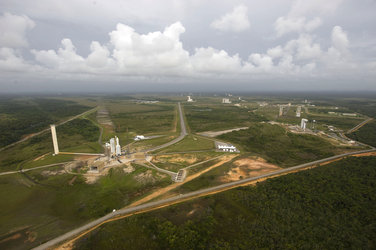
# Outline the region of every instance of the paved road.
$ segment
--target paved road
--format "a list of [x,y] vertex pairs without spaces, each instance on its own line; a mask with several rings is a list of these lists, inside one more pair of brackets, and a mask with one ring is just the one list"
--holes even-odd
[[68,163],[71,163],[75,161],[67,161],[69,162],[64,162],[52,164],[41,166],[33,168],[23,169],[15,171],[12,171],[0,173],[0,176],[5,175],[13,174],[18,173],[26,172],[38,169],[45,168],[49,167],[56,166]]
[[162,207],[191,199],[200,196],[209,195],[215,192],[223,191],[243,185],[247,183],[268,178],[279,175],[297,171],[297,170],[334,160],[353,155],[364,153],[372,152],[376,152],[376,149],[372,149],[368,150],[365,150],[343,154],[307,163],[288,168],[283,169],[266,174],[233,182],[228,183],[213,187],[207,188],[200,190],[158,201],[151,202],[140,205],[134,207],[126,208],[121,209],[112,213],[106,215],[87,224],[76,229],[66,233],[33,249],[46,249],[54,246],[94,227],[104,223],[108,220],[115,217],[124,215],[131,214],[145,210]]
[[[50,128],[47,128],[43,130],[33,134],[29,135],[26,137],[18,141],[8,145],[2,148],[0,148],[0,152],[6,149],[16,145],[23,142],[36,136],[44,133],[50,131]],[[56,126],[59,126],[64,124],[77,118],[87,114],[96,110],[98,108],[96,107],[92,109],[91,109],[73,117],[69,118],[69,119],[56,124]]]
[[357,125],[353,128],[347,131],[346,133],[349,134],[356,131],[363,126],[369,122],[373,120],[373,118],[369,118],[359,124]]
[[179,101],[178,106],[180,122],[181,129],[180,136],[175,139],[171,141],[153,148],[145,150],[144,152],[150,152],[164,148],[172,145],[182,140],[187,134],[187,132],[185,123],[183,113],[182,111],[180,102]]

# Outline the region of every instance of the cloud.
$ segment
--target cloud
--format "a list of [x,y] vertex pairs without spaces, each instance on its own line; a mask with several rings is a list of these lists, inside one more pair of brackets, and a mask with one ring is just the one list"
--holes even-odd
[[213,21],[210,26],[215,29],[222,31],[224,31],[239,32],[244,31],[250,28],[250,22],[249,22],[247,13],[248,9],[245,5],[239,5],[234,8],[232,12],[226,14],[220,18],[216,20]]
[[34,28],[35,24],[31,19],[26,16],[14,15],[7,12],[0,16],[0,29],[1,33],[0,38],[0,47],[17,48],[23,47],[27,47],[28,43],[26,37],[26,31],[30,29]]
[[278,37],[291,32],[310,32],[317,28],[322,24],[322,20],[321,19],[317,17],[309,21],[307,21],[305,17],[280,17],[275,21],[274,26]]
[[26,63],[18,51],[12,48],[8,48],[2,47],[4,48],[0,48],[0,70],[2,71],[19,72],[23,72],[31,70],[33,66]]
[[282,16],[277,19],[274,24],[274,28],[277,34],[277,37],[280,37],[288,33],[295,32],[301,33],[302,32],[310,32],[322,25],[322,19],[318,16],[334,12],[342,2],[342,0],[334,0],[330,1],[322,0],[295,0],[292,4],[289,12],[286,16]]

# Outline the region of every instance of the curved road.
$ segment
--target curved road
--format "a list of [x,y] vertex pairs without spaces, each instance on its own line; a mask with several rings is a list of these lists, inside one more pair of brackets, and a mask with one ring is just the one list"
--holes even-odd
[[188,134],[187,132],[185,123],[180,102],[179,101],[178,106],[179,114],[181,130],[179,137],[178,137],[171,141],[153,148],[145,150],[144,152],[150,152],[164,148],[172,145],[182,140]]
[[181,202],[201,196],[203,196],[237,187],[246,184],[246,183],[273,177],[303,169],[315,165],[343,158],[343,157],[365,153],[376,152],[376,149],[371,149],[369,150],[365,150],[347,153],[303,164],[288,168],[283,169],[259,176],[245,179],[220,185],[213,187],[207,188],[181,195],[158,201],[151,202],[140,205],[134,207],[124,208],[106,215],[87,224],[64,234],[41,245],[33,249],[46,249],[54,246],[84,232],[99,226],[111,219],[117,219],[115,217],[129,215],[146,210],[148,211],[154,209]]

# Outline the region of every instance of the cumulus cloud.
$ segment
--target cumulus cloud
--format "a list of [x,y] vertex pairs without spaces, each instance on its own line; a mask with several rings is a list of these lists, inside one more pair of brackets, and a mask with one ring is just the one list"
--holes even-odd
[[4,48],[0,48],[0,70],[4,71],[21,72],[28,71],[34,66],[27,64],[29,63],[25,62],[21,55],[18,52],[18,51],[12,48],[6,48],[2,47]]
[[215,29],[222,31],[240,32],[246,30],[250,28],[250,24],[247,13],[248,9],[245,5],[239,5],[234,8],[232,12],[226,14],[220,18],[216,20],[213,21],[210,26]]
[[158,31],[145,34],[138,34],[132,27],[122,24],[118,24],[115,31],[110,32],[110,42],[114,49],[112,54],[121,71],[155,72],[159,70],[173,70],[170,68],[182,67],[188,62],[189,54],[183,47],[182,43],[180,40],[180,35],[185,32],[185,29],[181,23],[177,22],[165,28],[163,32]]
[[26,31],[33,28],[35,24],[29,17],[22,15],[14,15],[7,12],[0,16],[0,29],[1,33],[0,38],[0,47],[17,48],[23,47],[27,47],[28,43],[26,37]]
[[281,36],[288,33],[293,32],[310,32],[317,28],[322,24],[322,20],[321,19],[317,17],[311,20],[307,21],[305,17],[279,17],[275,22],[274,26],[277,33],[277,36]]
[[292,4],[289,12],[286,16],[282,16],[277,19],[274,24],[274,28],[276,32],[278,37],[282,36],[288,33],[295,32],[301,33],[302,32],[310,32],[322,25],[322,20],[319,16],[324,14],[331,13],[337,9],[340,4],[341,4],[342,0],[334,0],[330,1],[320,0],[295,0]]

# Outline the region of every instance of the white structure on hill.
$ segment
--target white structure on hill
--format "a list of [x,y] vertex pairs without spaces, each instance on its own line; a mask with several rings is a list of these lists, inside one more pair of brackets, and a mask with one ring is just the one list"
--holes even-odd
[[116,156],[120,156],[121,154],[121,147],[119,142],[119,138],[115,136],[116,140],[116,151],[115,149]]
[[304,118],[301,120],[301,126],[300,124],[301,129],[305,130],[306,128],[306,127],[308,120]]
[[223,98],[222,101],[223,104],[230,104],[231,102],[229,98]]
[[193,99],[191,99],[191,96],[187,96],[187,102],[193,102]]
[[113,138],[111,138],[110,141],[110,151],[111,155],[115,154],[116,147],[115,143],[115,139]]
[[54,154],[57,155],[59,154],[59,151],[57,138],[56,129],[54,124],[50,125],[51,129],[52,139],[53,140]]
[[223,145],[221,144],[217,146],[218,149],[222,151],[229,152],[236,152],[237,150],[235,146],[231,145]]

